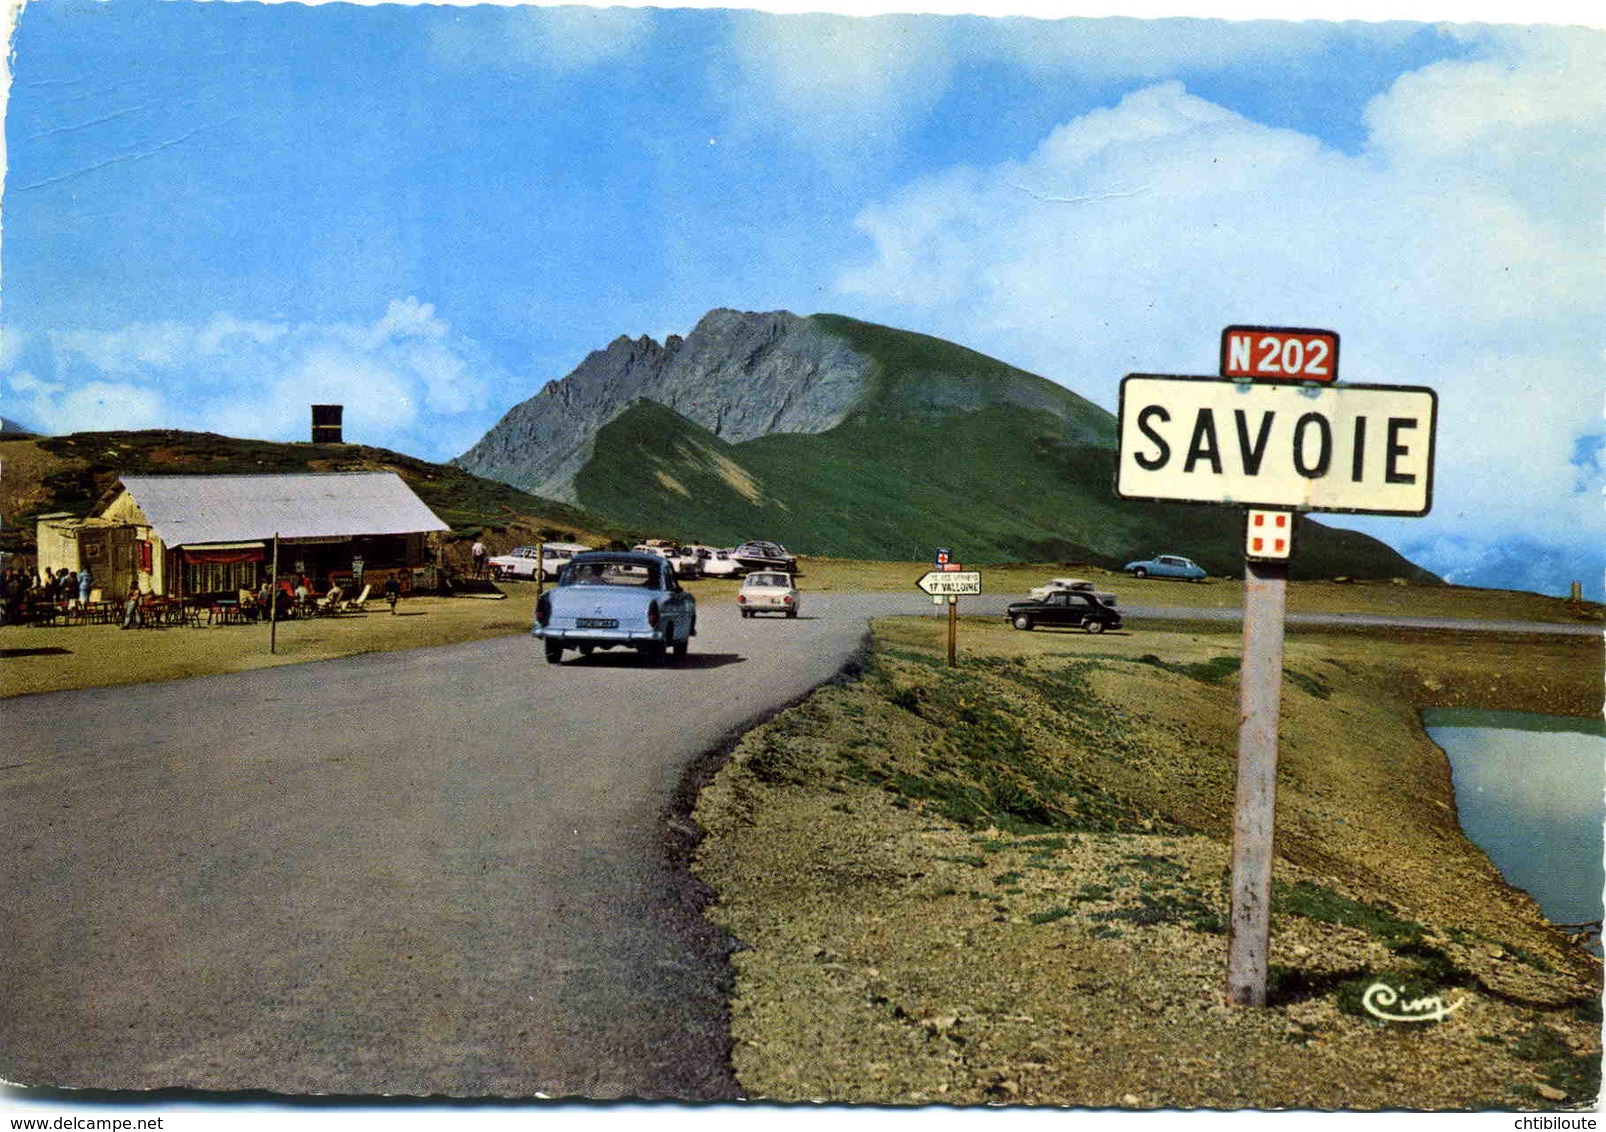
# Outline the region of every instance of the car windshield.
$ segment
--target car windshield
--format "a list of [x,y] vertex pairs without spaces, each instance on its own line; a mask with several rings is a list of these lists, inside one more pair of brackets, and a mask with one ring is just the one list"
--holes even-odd
[[661,588],[660,572],[657,568],[631,563],[605,562],[571,563],[563,569],[559,585],[610,585]]
[[757,573],[749,576],[744,584],[751,587],[767,586],[776,587],[786,587],[790,585],[788,576],[784,574],[766,573]]

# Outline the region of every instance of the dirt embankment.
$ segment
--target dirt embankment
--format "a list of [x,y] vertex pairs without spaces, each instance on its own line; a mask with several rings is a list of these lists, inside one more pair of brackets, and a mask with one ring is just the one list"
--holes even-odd
[[[832,685],[747,736],[700,800],[695,818],[706,831],[696,867],[719,896],[710,913],[740,941],[733,1019],[736,1074],[749,1096],[887,1103],[1015,1103],[1089,1106],[1481,1109],[1592,1104],[1599,1086],[1601,966],[1540,916],[1459,832],[1446,759],[1421,730],[1415,711],[1430,702],[1594,715],[1601,695],[1601,654],[1596,640],[1299,633],[1287,643],[1269,1008],[1227,1008],[1223,993],[1237,705],[1237,632],[1151,631],[1098,638],[964,623],[962,666],[945,668],[941,624],[911,619],[877,623],[874,658],[861,679]],[[1361,996],[1374,983],[1460,1005],[1443,1022],[1387,1024],[1365,1012]]]

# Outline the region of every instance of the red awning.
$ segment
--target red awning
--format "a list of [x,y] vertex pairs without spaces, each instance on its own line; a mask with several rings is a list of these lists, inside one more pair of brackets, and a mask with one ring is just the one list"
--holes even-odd
[[193,564],[232,564],[246,562],[260,562],[266,559],[265,548],[261,542],[247,544],[223,544],[201,547],[184,547],[183,551],[185,562]]

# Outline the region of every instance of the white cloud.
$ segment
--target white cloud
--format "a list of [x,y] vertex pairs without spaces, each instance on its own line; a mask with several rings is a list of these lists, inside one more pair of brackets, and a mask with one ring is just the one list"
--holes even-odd
[[1492,540],[1528,532],[1570,545],[1602,527],[1599,473],[1581,493],[1572,456],[1580,437],[1599,435],[1606,278],[1601,226],[1602,185],[1606,183],[1606,94],[1598,80],[1602,36],[1559,28],[1487,35],[1484,58],[1408,74],[1370,106],[1371,143],[1356,157],[1338,153],[1299,133],[1266,127],[1187,93],[1174,81],[1147,87],[1057,129],[1024,159],[981,170],[959,169],[921,180],[863,211],[857,221],[874,254],[840,274],[839,288],[864,315],[953,337],[1058,380],[1112,407],[1119,378],[1130,371],[1213,373],[1221,327],[1235,322],[1332,327],[1342,335],[1345,380],[1431,385],[1440,391],[1442,419],[1436,504],[1418,533],[1478,531]]
[[[446,64],[468,67],[537,67],[562,75],[573,74],[629,57],[652,36],[652,14],[645,10],[620,7],[596,8],[573,6],[546,8],[516,6],[493,13],[484,12],[472,24],[450,19],[433,25],[431,42],[436,58]],[[492,20],[493,33],[486,35],[480,20]]]
[[[971,25],[976,34],[968,50],[977,56],[1005,59],[1046,79],[1058,75],[1073,75],[1082,82],[1124,78],[1153,80],[1167,77],[1183,67],[1230,67],[1263,62],[1285,65],[1292,59],[1324,54],[1338,33],[1356,34],[1355,29],[1287,20],[1247,22],[1224,19],[1181,19],[1162,24],[1146,19],[1114,17],[1098,19],[999,19]],[[1405,25],[1381,25],[1367,30],[1376,41],[1404,37],[1412,31]]]
[[515,52],[539,59],[561,73],[572,73],[629,56],[651,35],[651,15],[646,11],[621,8],[560,7],[543,11],[520,9],[510,14],[509,40]]
[[12,369],[17,365],[27,341],[27,336],[12,328],[0,326],[0,371]]
[[369,323],[292,323],[241,319],[221,312],[200,323],[134,324],[105,331],[59,331],[49,335],[51,372],[42,378],[35,370],[0,371],[0,384],[11,412],[48,432],[165,427],[218,431],[241,436],[296,440],[307,438],[311,403],[343,403],[346,439],[443,459],[464,450],[484,431],[491,393],[501,378],[470,343],[455,336],[431,305],[409,298],[391,302],[384,313]]
[[736,75],[711,74],[711,85],[722,96],[738,130],[780,131],[793,143],[832,166],[880,154],[902,137],[910,124],[926,114],[947,87],[952,60],[947,26],[941,22],[893,15],[867,19],[822,15],[779,17],[755,12],[731,13],[728,46],[736,67]]

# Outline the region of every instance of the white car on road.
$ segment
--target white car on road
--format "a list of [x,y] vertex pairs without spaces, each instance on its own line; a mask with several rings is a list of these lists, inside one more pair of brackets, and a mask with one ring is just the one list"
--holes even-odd
[[1102,603],[1114,607],[1118,602],[1115,594],[1096,590],[1092,582],[1077,578],[1053,578],[1044,586],[1032,588],[1029,592],[1032,599],[1040,601],[1045,600],[1051,593],[1064,592],[1078,592],[1091,594]]
[[729,549],[699,548],[705,551],[702,561],[702,573],[709,577],[735,577],[742,573],[743,567],[737,562]]
[[520,546],[505,554],[491,557],[487,564],[494,578],[534,579],[538,568],[547,580],[554,579],[574,554],[586,552],[591,548],[579,544],[545,543],[540,546]]
[[799,593],[790,574],[774,571],[757,571],[747,575],[737,596],[737,602],[743,619],[761,612],[781,613],[788,618],[796,618],[799,608]]

